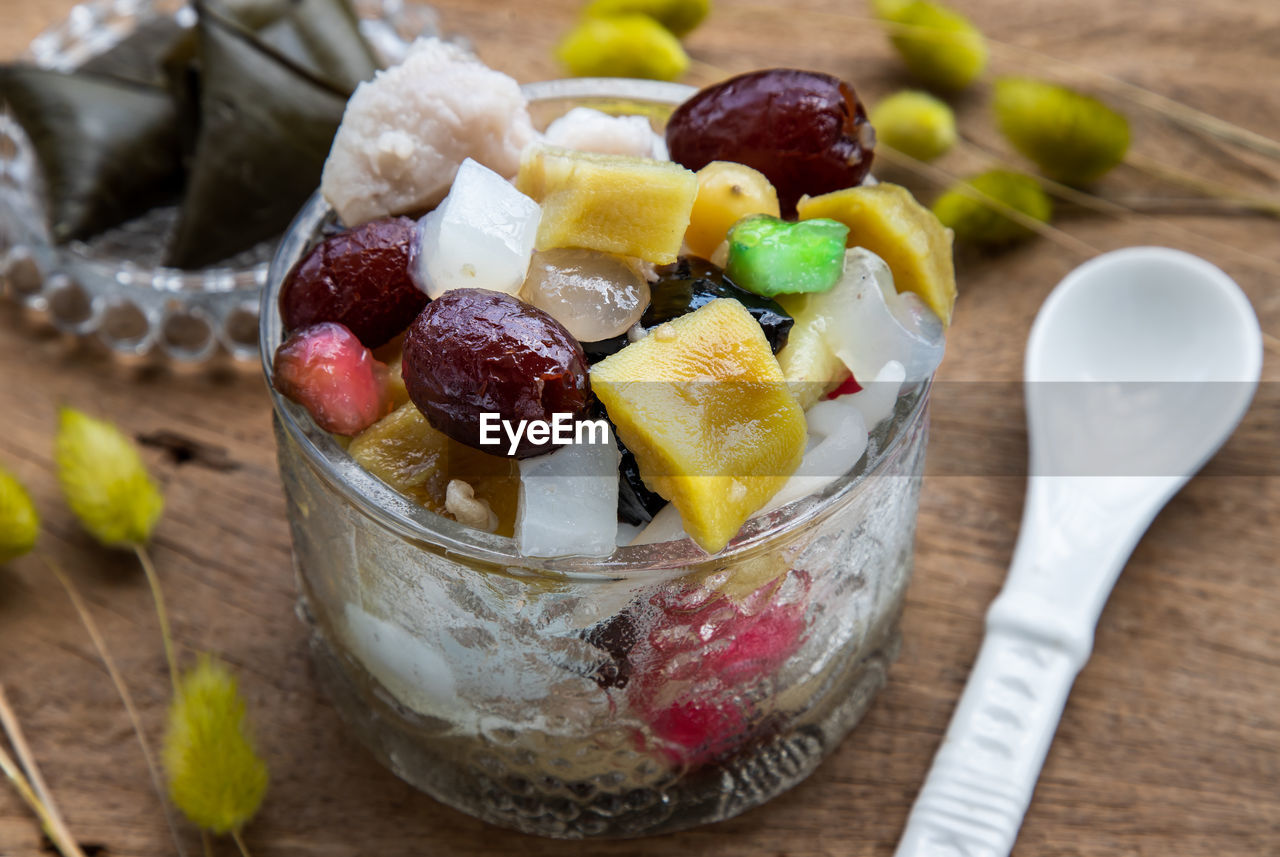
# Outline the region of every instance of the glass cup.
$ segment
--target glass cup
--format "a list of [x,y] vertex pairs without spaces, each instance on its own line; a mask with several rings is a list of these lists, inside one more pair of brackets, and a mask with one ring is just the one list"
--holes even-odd
[[[394,773],[447,805],[491,823],[534,834],[566,838],[638,836],[663,833],[730,818],[803,781],[862,717],[899,648],[899,619],[912,562],[915,520],[927,431],[928,383],[903,392],[893,415],[873,432],[866,457],[819,493],[753,519],[723,553],[709,557],[688,540],[619,548],[606,559],[521,557],[513,540],[467,528],[414,504],[363,469],[298,406],[273,391],[279,463],[288,503],[301,615],[309,627],[319,680],[358,738]],[[577,105],[647,115],[659,130],[669,112],[692,92],[688,87],[641,81],[580,79],[528,85],[531,109],[541,124]],[[261,350],[268,379],[283,330],[276,304],[283,277],[335,219],[319,195],[300,212],[273,261],[261,312]]]

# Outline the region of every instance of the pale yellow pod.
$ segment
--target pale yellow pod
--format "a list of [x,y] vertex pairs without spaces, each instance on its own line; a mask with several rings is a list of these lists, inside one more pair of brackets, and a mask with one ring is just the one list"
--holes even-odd
[[751,167],[727,161],[713,161],[697,172],[698,189],[684,241],[690,251],[701,258],[710,259],[719,245],[725,241],[730,227],[744,217],[755,214],[780,215],[779,201],[776,190],[764,175]]

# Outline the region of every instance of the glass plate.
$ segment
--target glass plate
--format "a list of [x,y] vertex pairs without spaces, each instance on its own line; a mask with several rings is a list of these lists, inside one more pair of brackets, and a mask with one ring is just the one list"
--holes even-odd
[[[224,351],[243,361],[257,357],[259,300],[276,240],[267,241],[216,266],[193,272],[160,266],[160,253],[178,212],[175,206],[158,208],[85,242],[54,246],[50,241],[45,213],[43,181],[30,140],[9,114],[0,109],[0,292],[44,315],[59,330],[82,336],[96,336],[115,351],[137,356],[158,352],[180,362],[202,362]],[[110,48],[148,21],[170,15],[186,27],[194,23],[195,12],[185,0],[91,0],[73,8],[65,20],[35,38],[21,59],[46,68],[69,71]],[[439,35],[437,15],[430,7],[402,0],[354,0],[363,33],[385,64],[396,63],[417,36]]]

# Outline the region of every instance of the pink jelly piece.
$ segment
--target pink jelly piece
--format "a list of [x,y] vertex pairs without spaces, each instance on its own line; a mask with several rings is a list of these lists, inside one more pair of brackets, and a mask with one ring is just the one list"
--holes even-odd
[[803,610],[779,609],[768,611],[733,637],[730,645],[720,651],[712,653],[705,661],[707,669],[715,674],[725,683],[730,685],[744,683],[776,669],[796,650],[804,629]]
[[673,764],[695,766],[730,753],[735,747],[757,736],[767,725],[754,716],[754,706],[737,692],[777,669],[799,648],[804,636],[810,577],[806,572],[792,571],[780,581],[772,581],[737,603],[720,593],[697,586],[656,594],[649,602],[660,611],[658,621],[628,654],[634,669],[628,695]]
[[374,358],[370,350],[343,324],[324,322],[301,329],[289,337],[277,350],[274,361],[273,384],[282,394],[305,407],[319,426],[327,431],[345,435],[356,435],[391,411],[388,367]]
[[650,728],[664,743],[662,751],[671,764],[695,767],[718,757],[733,749],[739,739],[743,738],[748,726],[747,717],[736,702],[692,698],[680,701],[656,713],[650,722]]

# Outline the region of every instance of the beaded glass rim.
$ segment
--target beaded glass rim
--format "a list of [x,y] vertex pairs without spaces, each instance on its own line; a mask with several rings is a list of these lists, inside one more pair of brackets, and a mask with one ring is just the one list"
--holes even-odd
[[[119,354],[139,357],[157,352],[178,363],[202,363],[224,352],[239,360],[254,360],[258,354],[258,307],[276,240],[268,241],[218,266],[192,272],[136,261],[155,252],[174,215],[174,209],[156,209],[87,243],[52,245],[45,225],[43,180],[31,143],[12,116],[0,109],[0,292],[46,318],[56,329],[78,336],[95,336]],[[67,72],[109,49],[147,22],[169,16],[185,27],[194,23],[195,12],[187,0],[90,0],[74,7],[63,21],[34,38],[22,60],[43,67]],[[362,32],[386,64],[395,63],[416,37],[440,34],[437,15],[431,7],[404,0],[354,0]]]

